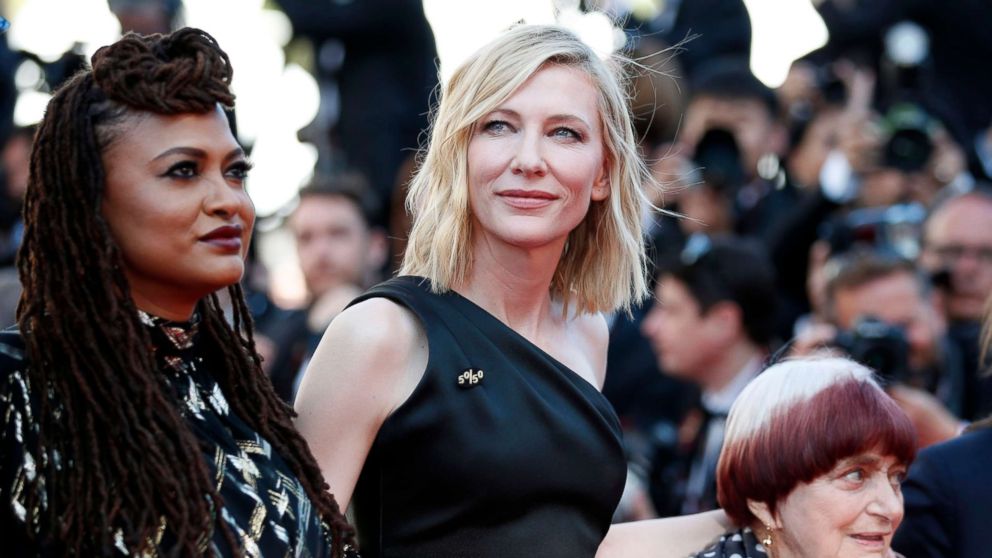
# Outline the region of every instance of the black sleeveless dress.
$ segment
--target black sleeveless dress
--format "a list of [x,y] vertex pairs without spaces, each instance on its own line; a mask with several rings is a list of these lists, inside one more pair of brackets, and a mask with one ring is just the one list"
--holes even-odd
[[623,490],[626,473],[619,422],[610,404],[594,386],[457,292],[433,295],[425,279],[401,276],[374,287],[352,303],[381,296],[405,306],[418,317],[430,343],[426,373],[409,398],[381,425],[355,489],[354,505],[362,555],[366,558],[499,558],[533,556],[548,558],[592,558],[604,537]]

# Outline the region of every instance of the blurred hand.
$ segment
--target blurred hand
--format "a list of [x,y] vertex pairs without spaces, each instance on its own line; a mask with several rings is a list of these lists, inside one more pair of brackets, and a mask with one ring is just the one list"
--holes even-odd
[[833,341],[837,334],[837,328],[832,325],[824,323],[815,323],[809,325],[795,336],[788,353],[788,357],[801,357],[810,356],[815,354],[820,355],[831,354],[835,356],[847,356],[841,350],[833,347]]
[[923,390],[902,385],[892,385],[885,389],[910,419],[916,430],[919,447],[923,448],[933,444],[942,442],[957,436],[961,428],[961,421],[948,411],[940,401],[933,395]]
[[877,117],[871,113],[854,115],[846,114],[842,119],[838,136],[839,148],[844,154],[855,173],[862,175],[872,172],[880,168],[882,144],[882,135],[877,121]]
[[822,318],[826,304],[826,287],[828,280],[826,269],[826,264],[829,260],[831,248],[829,242],[822,240],[817,240],[810,248],[807,280],[806,285],[808,298],[815,316]]
[[941,187],[951,182],[961,173],[967,169],[967,155],[944,128],[941,128],[934,133],[933,141],[934,151],[928,164],[927,169]]
[[871,109],[871,105],[875,84],[875,77],[872,72],[849,63],[837,63],[834,71],[844,83],[847,91],[847,101],[841,121],[838,137],[839,147],[856,173],[863,174],[877,169],[881,160],[882,136],[877,117]]

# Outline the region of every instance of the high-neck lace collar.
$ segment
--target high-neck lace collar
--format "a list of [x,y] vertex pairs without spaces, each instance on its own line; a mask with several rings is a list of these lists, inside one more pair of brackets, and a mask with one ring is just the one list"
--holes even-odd
[[160,331],[171,344],[178,350],[185,350],[192,347],[200,324],[200,317],[198,313],[194,313],[190,320],[186,321],[173,321],[160,317],[149,314],[139,309],[138,313],[142,323],[150,328]]

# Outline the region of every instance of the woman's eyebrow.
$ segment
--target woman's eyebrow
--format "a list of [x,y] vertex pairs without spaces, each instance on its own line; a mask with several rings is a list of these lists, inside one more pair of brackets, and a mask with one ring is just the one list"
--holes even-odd
[[201,159],[208,157],[206,151],[197,148],[189,147],[175,147],[166,150],[152,159],[153,162],[172,155],[179,154]]
[[852,457],[841,460],[837,466],[864,465],[876,465],[881,462],[881,458],[873,455],[861,455]]
[[228,162],[239,157],[244,157],[245,153],[242,147],[238,146],[226,154],[222,161],[226,164]]

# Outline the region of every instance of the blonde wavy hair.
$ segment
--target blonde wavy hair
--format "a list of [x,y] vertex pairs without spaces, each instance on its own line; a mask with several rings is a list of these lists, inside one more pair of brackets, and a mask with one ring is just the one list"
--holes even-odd
[[630,309],[633,304],[647,296],[645,249],[641,229],[642,209],[647,202],[643,188],[655,182],[638,152],[627,100],[624,58],[616,55],[604,61],[572,32],[555,25],[520,25],[510,29],[469,58],[450,79],[434,112],[429,143],[410,185],[406,203],[413,222],[400,274],[428,277],[435,292],[444,292],[468,278],[472,265],[467,149],[479,121],[513,95],[535,72],[550,64],[577,68],[586,73],[597,90],[610,192],[605,200],[592,202],[584,220],[570,234],[550,286],[552,297],[584,313]]

